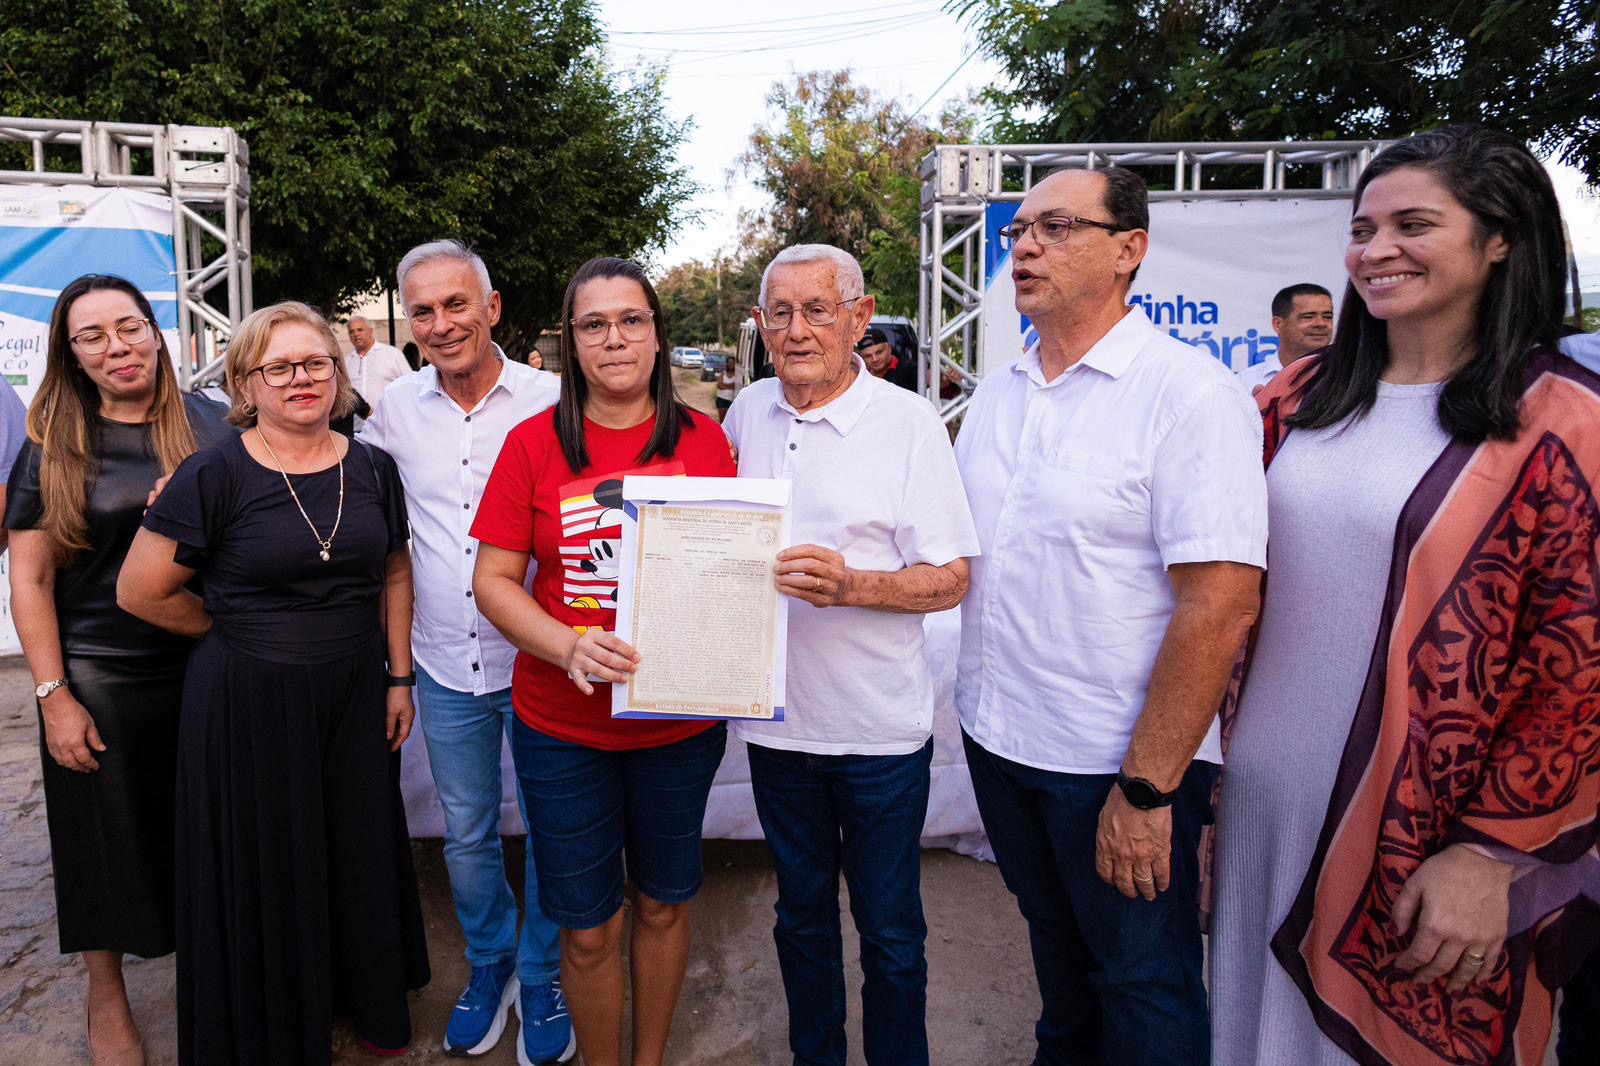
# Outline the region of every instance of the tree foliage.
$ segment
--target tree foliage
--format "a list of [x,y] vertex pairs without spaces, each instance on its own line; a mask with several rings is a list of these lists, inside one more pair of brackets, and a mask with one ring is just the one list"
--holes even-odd
[[1398,136],[1452,121],[1475,121],[1501,128],[1581,168],[1591,182],[1600,181],[1600,77],[1594,0],[1412,0],[1353,0],[1333,5],[1314,0],[955,0],[951,5],[975,30],[985,51],[1002,65],[1009,82],[985,93],[998,116],[999,139],[1064,143],[1170,140],[1349,139]]
[[951,108],[932,123],[922,121],[901,103],[855,83],[848,71],[808,73],[775,85],[767,98],[773,119],[753,131],[738,164],[772,200],[769,209],[749,221],[749,229],[776,248],[795,243],[832,243],[861,258],[869,287],[886,313],[911,314],[916,308],[921,159],[938,143],[969,140],[975,120],[966,108]]
[[264,0],[82,0],[78,4],[0,0],[0,114],[236,127],[249,141],[252,185],[253,275],[257,302],[294,297],[337,311],[389,277],[400,255],[415,243],[447,235],[468,239],[482,251],[505,301],[504,341],[509,344],[553,320],[572,268],[594,254],[635,254],[661,246],[692,187],[673,157],[686,132],[665,115],[656,73],[646,70],[618,83],[602,63],[602,34],[591,0],[342,0],[338,4]]

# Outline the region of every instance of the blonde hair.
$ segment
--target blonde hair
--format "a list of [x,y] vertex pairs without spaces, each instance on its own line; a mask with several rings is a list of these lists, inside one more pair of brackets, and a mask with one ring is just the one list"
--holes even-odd
[[338,420],[356,409],[357,398],[335,336],[327,320],[312,307],[298,301],[285,301],[254,311],[243,320],[231,339],[227,350],[225,368],[232,405],[228,420],[235,425],[248,428],[257,425],[257,409],[246,400],[243,387],[246,378],[259,364],[267,351],[273,331],[283,323],[299,323],[312,327],[320,336],[326,354],[334,360],[336,389],[331,418]]
[[170,353],[149,302],[133,283],[113,275],[85,275],[68,284],[61,292],[52,313],[44,376],[27,415],[27,434],[41,449],[39,476],[43,515],[39,528],[48,538],[56,566],[67,567],[78,554],[89,551],[87,501],[94,468],[95,420],[102,406],[98,388],[86,376],[72,351],[67,318],[73,303],[90,292],[112,290],[128,295],[153,332],[157,350],[153,400],[148,413],[152,448],[165,476],[197,449]]

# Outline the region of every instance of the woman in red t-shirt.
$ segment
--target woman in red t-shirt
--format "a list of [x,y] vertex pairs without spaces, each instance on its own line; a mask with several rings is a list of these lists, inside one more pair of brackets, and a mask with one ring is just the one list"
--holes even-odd
[[[622,478],[627,474],[733,476],[737,468],[719,425],[678,402],[673,388],[664,320],[657,295],[637,263],[604,257],[582,265],[568,286],[563,304],[561,397],[557,407],[525,421],[509,434],[486,487],[471,533],[480,541],[473,592],[484,615],[520,650],[514,670],[512,751],[525,802],[543,912],[562,928],[562,976],[576,1038],[588,1066],[619,1066],[624,980],[621,944],[624,867],[636,894],[632,938],[634,1063],[660,1063],[687,961],[691,932],[689,903],[702,885],[700,830],[711,782],[723,754],[726,727],[721,722],[612,720],[609,683],[625,681],[638,655],[614,633]],[[530,557],[538,564],[530,597],[524,585]]]

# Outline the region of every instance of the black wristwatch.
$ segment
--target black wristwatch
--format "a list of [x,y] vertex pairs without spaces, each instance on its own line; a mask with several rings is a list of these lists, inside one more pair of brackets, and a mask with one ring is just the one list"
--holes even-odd
[[387,675],[387,686],[390,688],[401,687],[416,687],[416,674],[413,672],[403,676]]
[[1119,770],[1116,781],[1130,805],[1140,810],[1151,810],[1171,806],[1177,791],[1163,793],[1147,780],[1142,778],[1131,777]]

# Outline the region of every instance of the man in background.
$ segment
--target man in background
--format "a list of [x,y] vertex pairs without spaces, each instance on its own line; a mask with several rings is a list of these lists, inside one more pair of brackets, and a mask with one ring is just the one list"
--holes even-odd
[[[346,356],[346,365],[352,385],[370,408],[376,408],[380,398],[389,385],[412,370],[403,353],[393,346],[376,342],[370,320],[358,315],[348,320],[346,327],[352,349]],[[355,425],[358,430],[364,422],[364,417],[358,417]]]
[[1327,289],[1312,283],[1301,283],[1281,289],[1272,301],[1272,325],[1278,339],[1278,352],[1262,362],[1239,372],[1238,381],[1253,394],[1257,393],[1286,367],[1306,355],[1331,343],[1334,329],[1334,310],[1331,295]]
[[895,352],[889,336],[884,330],[876,326],[869,326],[856,346],[856,350],[871,375],[915,392],[915,365],[899,358]]

